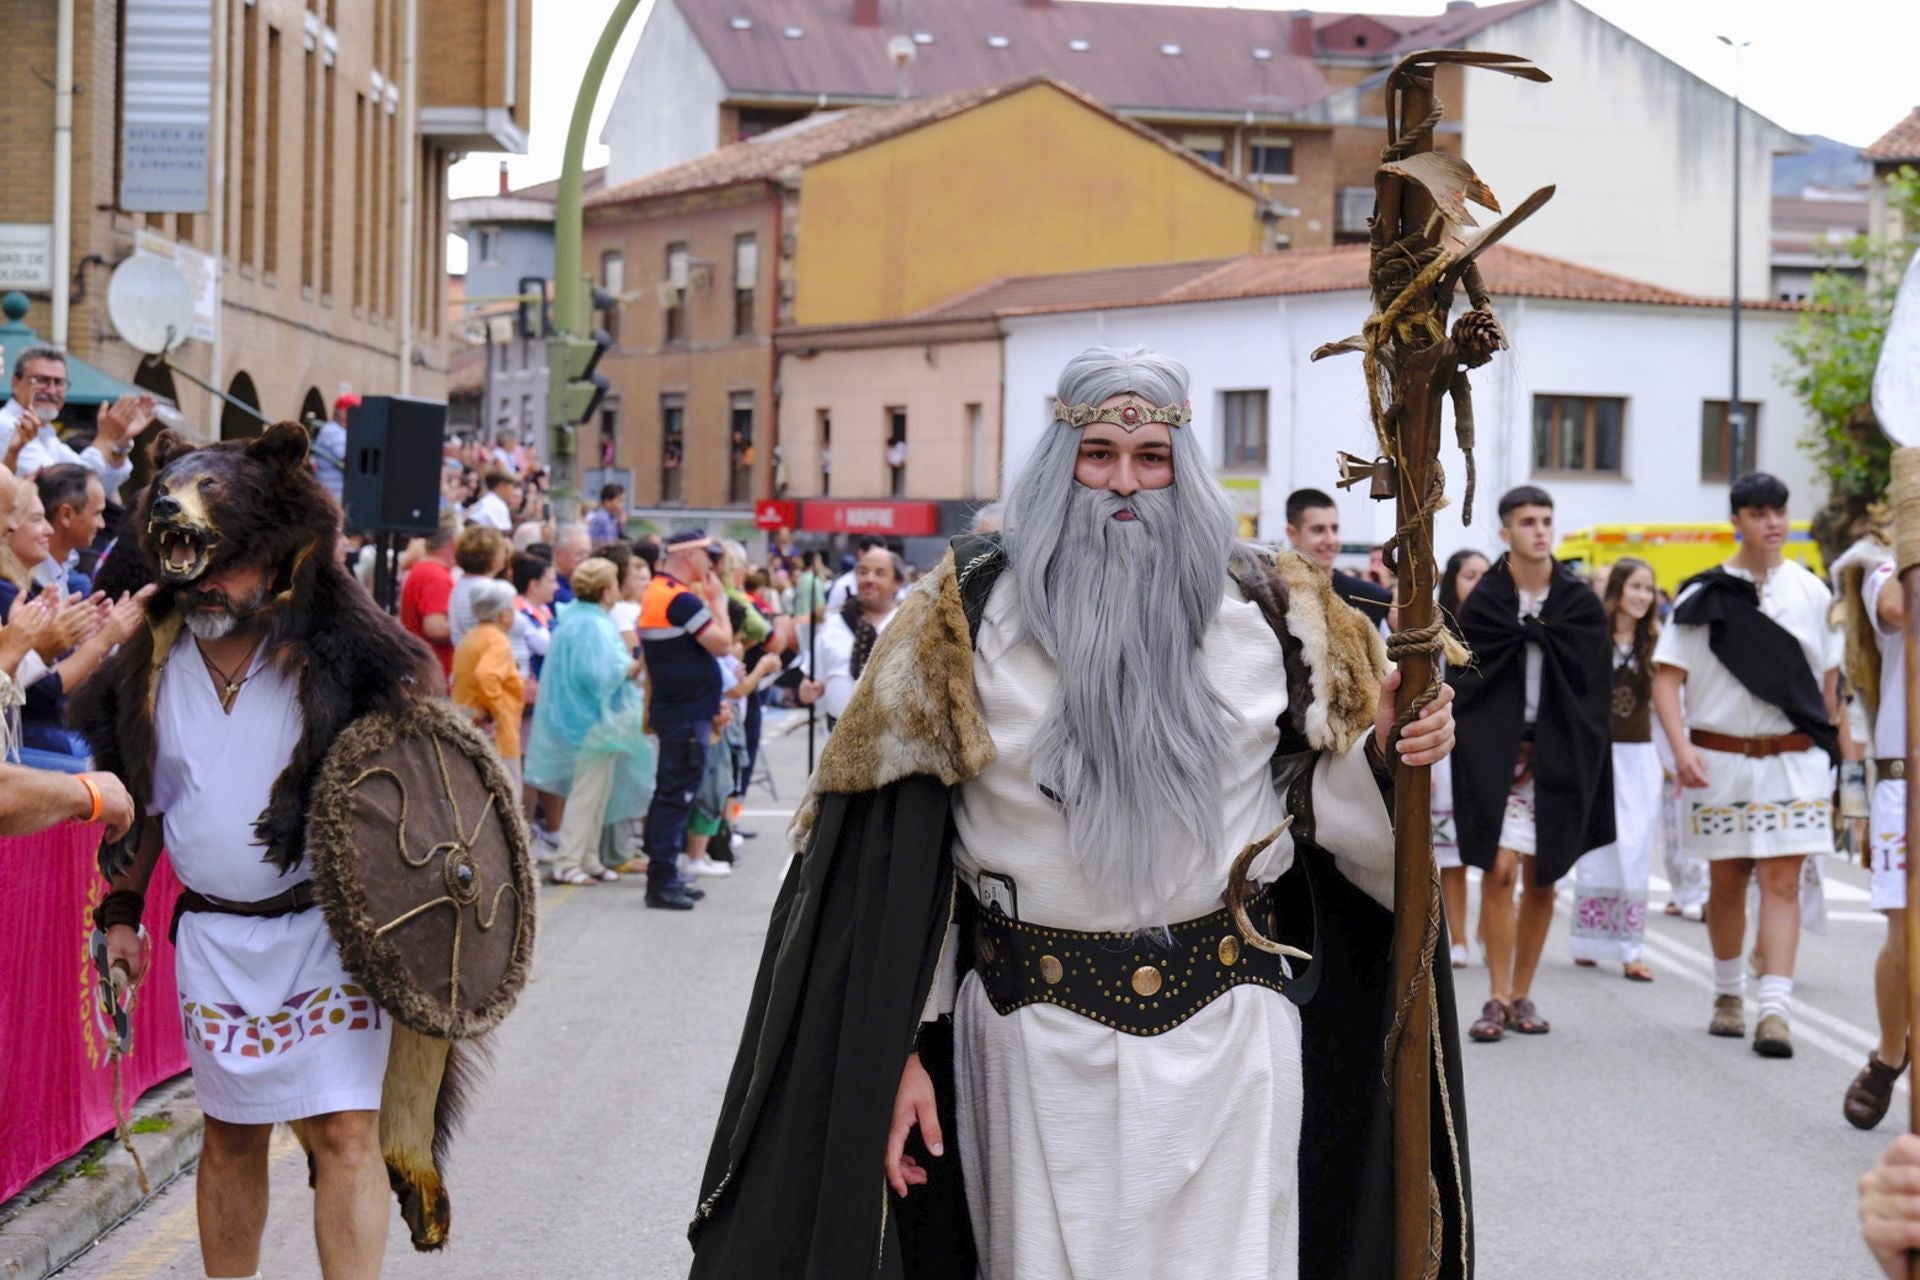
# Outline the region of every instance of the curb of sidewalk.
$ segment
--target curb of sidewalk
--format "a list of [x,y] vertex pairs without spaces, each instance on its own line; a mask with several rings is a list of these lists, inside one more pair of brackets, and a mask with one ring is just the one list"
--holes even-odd
[[[69,1264],[144,1204],[132,1158],[110,1134],[105,1149],[90,1158],[96,1144],[43,1175],[0,1208],[0,1278],[7,1280],[42,1280]],[[145,1164],[151,1190],[156,1195],[197,1159],[205,1119],[195,1103],[190,1078],[183,1076],[151,1089],[132,1109],[132,1119],[163,1118],[171,1122],[161,1131],[133,1134],[133,1142]]]

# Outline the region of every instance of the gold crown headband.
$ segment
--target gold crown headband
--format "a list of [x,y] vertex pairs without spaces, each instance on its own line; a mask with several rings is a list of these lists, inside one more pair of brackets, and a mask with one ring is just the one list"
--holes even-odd
[[1130,433],[1149,423],[1162,423],[1178,429],[1192,419],[1191,402],[1170,406],[1149,407],[1133,402],[1105,408],[1089,404],[1068,405],[1057,397],[1053,403],[1054,419],[1076,429],[1097,423],[1117,425]]

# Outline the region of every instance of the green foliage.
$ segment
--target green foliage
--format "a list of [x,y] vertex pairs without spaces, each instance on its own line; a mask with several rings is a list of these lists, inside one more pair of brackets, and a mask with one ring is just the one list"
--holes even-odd
[[1890,446],[1871,416],[1871,385],[1901,275],[1920,240],[1920,175],[1909,165],[1887,178],[1887,208],[1907,231],[1900,237],[1859,236],[1824,251],[1834,268],[1844,263],[1860,263],[1863,273],[1831,269],[1816,274],[1808,304],[1782,341],[1789,359],[1784,371],[1813,419],[1803,446],[1812,454],[1831,485],[1829,523],[1840,548],[1853,539],[1853,526],[1884,498],[1889,479]]
[[173,1117],[167,1113],[159,1113],[132,1120],[130,1127],[131,1134],[137,1134],[161,1133],[169,1131],[173,1125]]

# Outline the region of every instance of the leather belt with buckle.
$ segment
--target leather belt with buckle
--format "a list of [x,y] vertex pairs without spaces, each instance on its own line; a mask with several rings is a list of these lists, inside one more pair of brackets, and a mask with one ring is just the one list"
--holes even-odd
[[1905,757],[1894,757],[1892,758],[1875,758],[1875,776],[1877,781],[1905,780],[1906,762]]
[[[1251,947],[1240,934],[1226,909],[1167,927],[1170,944],[1143,933],[1078,931],[1046,928],[1009,918],[973,902],[974,969],[994,1010],[1002,1015],[1038,1001],[1056,1005],[1128,1034],[1157,1035],[1178,1026],[1234,985],[1254,984],[1280,991],[1290,979],[1280,956]],[[1253,926],[1270,937],[1275,935],[1273,885],[1263,886],[1247,905]]]
[[257,902],[238,902],[201,894],[190,889],[184,890],[176,902],[169,930],[169,941],[176,940],[179,920],[186,913],[228,914],[260,918],[273,918],[302,912],[316,906],[316,899],[313,884],[308,879],[277,895]]
[[1817,745],[1810,736],[1802,733],[1754,737],[1741,737],[1700,729],[1691,729],[1688,737],[1693,744],[1710,750],[1753,758],[1764,758],[1814,749]]

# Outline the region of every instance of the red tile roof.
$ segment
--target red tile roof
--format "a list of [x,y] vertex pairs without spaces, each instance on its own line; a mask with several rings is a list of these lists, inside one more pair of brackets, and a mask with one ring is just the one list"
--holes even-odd
[[703,156],[597,192],[584,201],[586,208],[774,179],[782,173],[865,147],[962,113],[989,102],[1040,87],[1066,94],[1088,109],[1177,155],[1217,180],[1263,199],[1257,189],[1156,133],[1122,117],[1077,90],[1046,77],[1030,77],[1022,80],[962,90],[930,98],[911,99],[886,105],[817,113],[780,129],[720,148]]
[[[1289,251],[1221,260],[1144,266],[1007,279],[989,284],[895,323],[909,325],[1012,316],[1167,305],[1365,289],[1368,247],[1356,245],[1323,250]],[[1498,296],[1682,307],[1721,307],[1726,300],[1691,295],[1502,244],[1489,250],[1478,260],[1489,291]],[[1745,300],[1745,309],[1793,309],[1795,304],[1766,300]]]
[[1920,160],[1920,106],[1916,108],[1860,153],[1864,159],[1882,163]]
[[[917,45],[908,80],[915,94],[936,94],[1043,73],[1071,82],[1122,111],[1238,115],[1246,111],[1288,113],[1325,98],[1329,87],[1313,59],[1292,54],[1290,12],[1181,5],[1087,2],[1038,4],[1015,0],[879,0],[880,25],[865,28],[852,24],[852,0],[675,0],[735,99],[810,100],[822,94],[839,101],[891,99],[897,92],[897,71],[886,50],[892,36],[911,33],[932,38]],[[1445,47],[1544,0],[1515,0],[1435,15],[1374,17],[1400,36],[1398,43],[1364,51],[1383,60],[1413,48]],[[1316,31],[1351,15],[1313,14]],[[1256,47],[1271,52],[1265,61],[1252,56]]]

